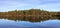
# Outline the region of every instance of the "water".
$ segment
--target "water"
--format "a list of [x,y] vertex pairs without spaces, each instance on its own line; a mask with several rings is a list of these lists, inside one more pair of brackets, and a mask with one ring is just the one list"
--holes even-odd
[[17,19],[17,21],[5,19],[0,19],[0,28],[60,28],[60,20],[55,20],[57,19],[52,20],[48,20],[37,22],[24,21],[20,21],[22,20],[18,21]]

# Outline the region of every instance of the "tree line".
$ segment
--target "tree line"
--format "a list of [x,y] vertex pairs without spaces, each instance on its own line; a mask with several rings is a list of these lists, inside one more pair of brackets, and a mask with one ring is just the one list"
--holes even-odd
[[0,17],[7,17],[5,18],[12,17],[18,17],[16,18],[21,17],[31,17],[29,16],[35,17],[37,17],[40,18],[38,17],[43,18],[52,18],[58,16],[56,17],[60,17],[60,16],[57,15],[60,15],[60,12],[51,12],[39,9],[30,9],[28,10],[17,10],[5,12],[0,12]]

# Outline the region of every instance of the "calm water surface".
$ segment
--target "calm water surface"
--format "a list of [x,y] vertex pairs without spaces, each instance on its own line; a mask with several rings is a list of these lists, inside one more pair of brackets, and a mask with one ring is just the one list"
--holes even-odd
[[0,19],[0,28],[60,28],[60,20],[48,20],[40,22],[35,22],[23,21],[16,21],[4,19]]

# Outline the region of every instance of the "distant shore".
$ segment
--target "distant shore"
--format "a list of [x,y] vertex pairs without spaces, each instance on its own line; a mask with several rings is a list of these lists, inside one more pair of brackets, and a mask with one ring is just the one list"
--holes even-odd
[[56,17],[60,17],[60,12],[51,12],[38,9],[32,9],[28,10],[17,10],[5,12],[0,12],[0,17],[4,18],[5,17],[18,17],[16,18],[21,17],[35,17],[46,18],[51,18]]

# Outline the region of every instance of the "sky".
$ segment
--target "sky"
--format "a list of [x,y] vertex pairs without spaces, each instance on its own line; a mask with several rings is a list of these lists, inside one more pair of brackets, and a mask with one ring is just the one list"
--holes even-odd
[[0,12],[10,11],[13,10],[17,10],[15,9],[20,10],[27,10],[32,8],[41,9],[49,11],[60,11],[60,0],[0,0]]

